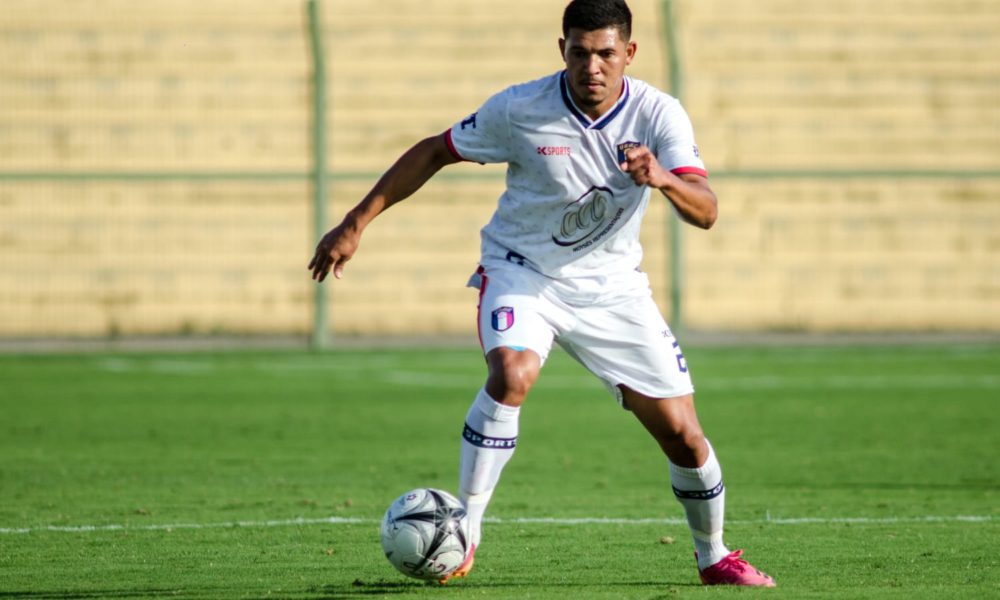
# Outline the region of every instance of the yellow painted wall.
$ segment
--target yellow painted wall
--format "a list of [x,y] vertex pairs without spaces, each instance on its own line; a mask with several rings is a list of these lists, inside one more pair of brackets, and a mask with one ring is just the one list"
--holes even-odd
[[723,204],[719,224],[709,235],[692,234],[686,238],[687,322],[692,327],[719,329],[892,330],[1000,330],[1000,181],[995,177],[942,176],[864,178],[850,175],[873,171],[1000,171],[1000,19],[1000,3],[984,0],[886,0],[881,2],[798,0],[680,0],[681,47],[686,71],[685,101],[692,115],[704,157],[716,172],[755,170],[839,171],[843,176],[788,179],[719,178],[714,182]]
[[[771,0],[677,0],[685,101],[721,203],[720,222],[708,233],[688,228],[683,236],[686,324],[701,329],[922,330],[1000,330],[1000,179],[993,177],[892,178],[844,177],[753,178],[732,176],[742,170],[871,171],[1000,170],[1000,4],[989,0],[887,0],[880,3]],[[299,0],[98,0],[46,2],[7,0],[0,31],[0,172],[239,172],[305,174],[310,166],[310,62],[305,3]],[[312,287],[305,268],[313,248],[309,182],[293,176],[265,180],[15,179],[0,177],[0,337],[87,336],[178,333],[303,333],[310,330]],[[507,84],[542,76],[561,68],[556,44],[563,2],[444,0],[391,0],[356,3],[322,0],[329,73],[331,220],[357,202],[385,167],[420,137],[441,132]],[[462,164],[374,222],[344,280],[330,284],[330,311],[334,332],[355,334],[464,333],[474,332],[475,292],[463,286],[478,257],[478,229],[486,222],[502,188],[502,168]],[[667,78],[658,1],[634,1],[638,55],[631,74],[665,88]],[[667,310],[668,210],[655,201],[644,232],[646,263],[662,306]]]

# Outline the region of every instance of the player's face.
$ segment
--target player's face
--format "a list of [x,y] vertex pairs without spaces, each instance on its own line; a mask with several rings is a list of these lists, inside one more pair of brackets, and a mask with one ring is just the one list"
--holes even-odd
[[566,65],[569,85],[573,99],[582,110],[592,118],[597,118],[613,106],[621,93],[625,68],[633,59],[636,49],[636,43],[622,39],[619,29],[613,26],[605,29],[586,31],[570,28],[567,39],[560,39],[559,44]]

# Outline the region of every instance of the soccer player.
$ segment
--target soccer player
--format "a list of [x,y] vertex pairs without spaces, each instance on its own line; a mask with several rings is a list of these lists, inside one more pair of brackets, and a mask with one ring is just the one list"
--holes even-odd
[[481,230],[481,262],[469,285],[479,289],[479,333],[489,371],[467,414],[461,443],[460,494],[470,516],[471,549],[464,565],[444,580],[469,574],[486,507],[517,444],[519,409],[534,384],[554,342],[604,382],[621,406],[634,414],[667,455],[673,492],[684,508],[693,538],[700,577],[705,584],[774,586],[772,578],[754,568],[723,543],[724,488],[720,465],[700,426],[693,401],[693,386],[680,347],[653,301],[647,276],[639,270],[642,255],[638,231],[651,196],[670,203],[681,220],[707,230],[717,218],[717,203],[696,146],[690,119],[675,99],[624,73],[636,54],[636,43],[631,40],[631,13],[624,0],[573,0],[565,9],[559,46],[566,69],[540,79],[511,87],[489,98],[481,108],[443,133],[420,141],[391,166],[364,199],[322,238],[309,265],[313,278],[322,283],[331,270],[338,279],[357,249],[363,229],[382,211],[413,194],[443,167],[458,162],[507,163],[506,189],[490,222]]

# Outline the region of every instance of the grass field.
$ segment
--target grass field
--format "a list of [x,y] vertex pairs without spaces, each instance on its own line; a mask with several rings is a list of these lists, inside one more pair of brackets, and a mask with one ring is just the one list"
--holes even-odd
[[620,410],[599,384],[562,353],[554,354],[522,413],[519,447],[495,496],[473,575],[443,588],[410,581],[393,571],[381,554],[376,526],[389,501],[413,486],[457,487],[457,451],[463,416],[485,370],[477,351],[428,349],[310,353],[124,354],[0,357],[0,598],[526,598],[553,599],[759,597],[784,598],[1000,598],[997,546],[1000,531],[1000,346],[685,348],[698,388],[699,414],[724,466],[728,506],[727,541],[779,581],[774,591],[699,587],[683,513],[669,491],[666,463],[633,417]]

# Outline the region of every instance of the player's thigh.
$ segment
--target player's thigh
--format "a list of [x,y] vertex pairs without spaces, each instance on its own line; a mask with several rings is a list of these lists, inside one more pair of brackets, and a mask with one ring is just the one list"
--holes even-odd
[[622,386],[650,398],[674,398],[693,394],[694,389],[681,348],[650,296],[644,293],[610,307],[596,307],[584,309],[580,314],[580,323],[574,331],[560,339],[560,343],[568,352],[605,383],[608,389],[625,408]]
[[532,274],[522,267],[488,268],[481,273],[482,280],[478,317],[479,336],[484,354],[488,356],[494,349],[505,348],[515,352],[531,351],[539,357],[539,367],[547,359],[556,333],[553,313],[555,308],[542,296],[540,284]]

